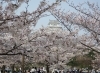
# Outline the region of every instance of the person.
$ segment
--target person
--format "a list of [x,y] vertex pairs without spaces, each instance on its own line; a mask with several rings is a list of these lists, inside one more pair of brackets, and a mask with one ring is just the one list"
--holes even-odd
[[30,72],[32,73],[36,73],[34,72],[36,71],[34,67],[33,67]]
[[55,73],[55,70],[53,68],[52,73]]
[[46,69],[47,68],[43,67],[43,73],[46,73]]
[[40,68],[37,68],[37,73],[41,73],[40,70]]
[[91,73],[96,73],[94,69],[92,69]]
[[43,73],[43,68],[41,66],[40,71],[40,73]]

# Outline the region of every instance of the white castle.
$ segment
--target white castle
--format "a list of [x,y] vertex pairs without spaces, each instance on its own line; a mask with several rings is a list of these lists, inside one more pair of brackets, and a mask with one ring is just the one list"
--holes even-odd
[[55,28],[53,27],[58,28],[63,28],[59,25],[61,24],[56,20],[49,20],[49,24],[48,24],[52,29],[52,27]]
[[55,31],[56,30],[61,30],[62,28],[62,27],[58,21],[56,20],[49,20],[48,26],[50,29]]

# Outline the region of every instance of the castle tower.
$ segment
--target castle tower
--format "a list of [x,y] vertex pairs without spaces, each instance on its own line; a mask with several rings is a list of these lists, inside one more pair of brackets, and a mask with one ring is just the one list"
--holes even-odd
[[56,20],[49,20],[48,27],[52,30],[61,30],[62,28],[62,27],[58,21]]

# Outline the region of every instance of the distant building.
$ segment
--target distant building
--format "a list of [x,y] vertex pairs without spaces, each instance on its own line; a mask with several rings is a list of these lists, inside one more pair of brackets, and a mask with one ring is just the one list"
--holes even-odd
[[56,20],[50,20],[49,25],[48,23],[49,28],[53,29],[51,30],[55,29],[53,30],[62,29],[62,27],[58,21]]
[[50,32],[51,33],[55,32],[59,32],[63,30],[61,25],[58,21],[54,20],[50,20],[50,23],[49,21],[48,26],[44,29],[49,33]]

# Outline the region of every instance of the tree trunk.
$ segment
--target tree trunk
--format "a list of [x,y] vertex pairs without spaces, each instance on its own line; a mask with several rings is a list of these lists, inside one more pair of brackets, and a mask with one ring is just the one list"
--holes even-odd
[[5,65],[3,65],[2,68],[2,72],[0,73],[5,73]]
[[22,73],[24,73],[24,53],[22,56],[22,68],[21,66]]
[[49,64],[46,64],[46,69],[47,73],[49,73]]
[[12,73],[14,73],[14,65],[13,63],[11,67],[12,69]]

